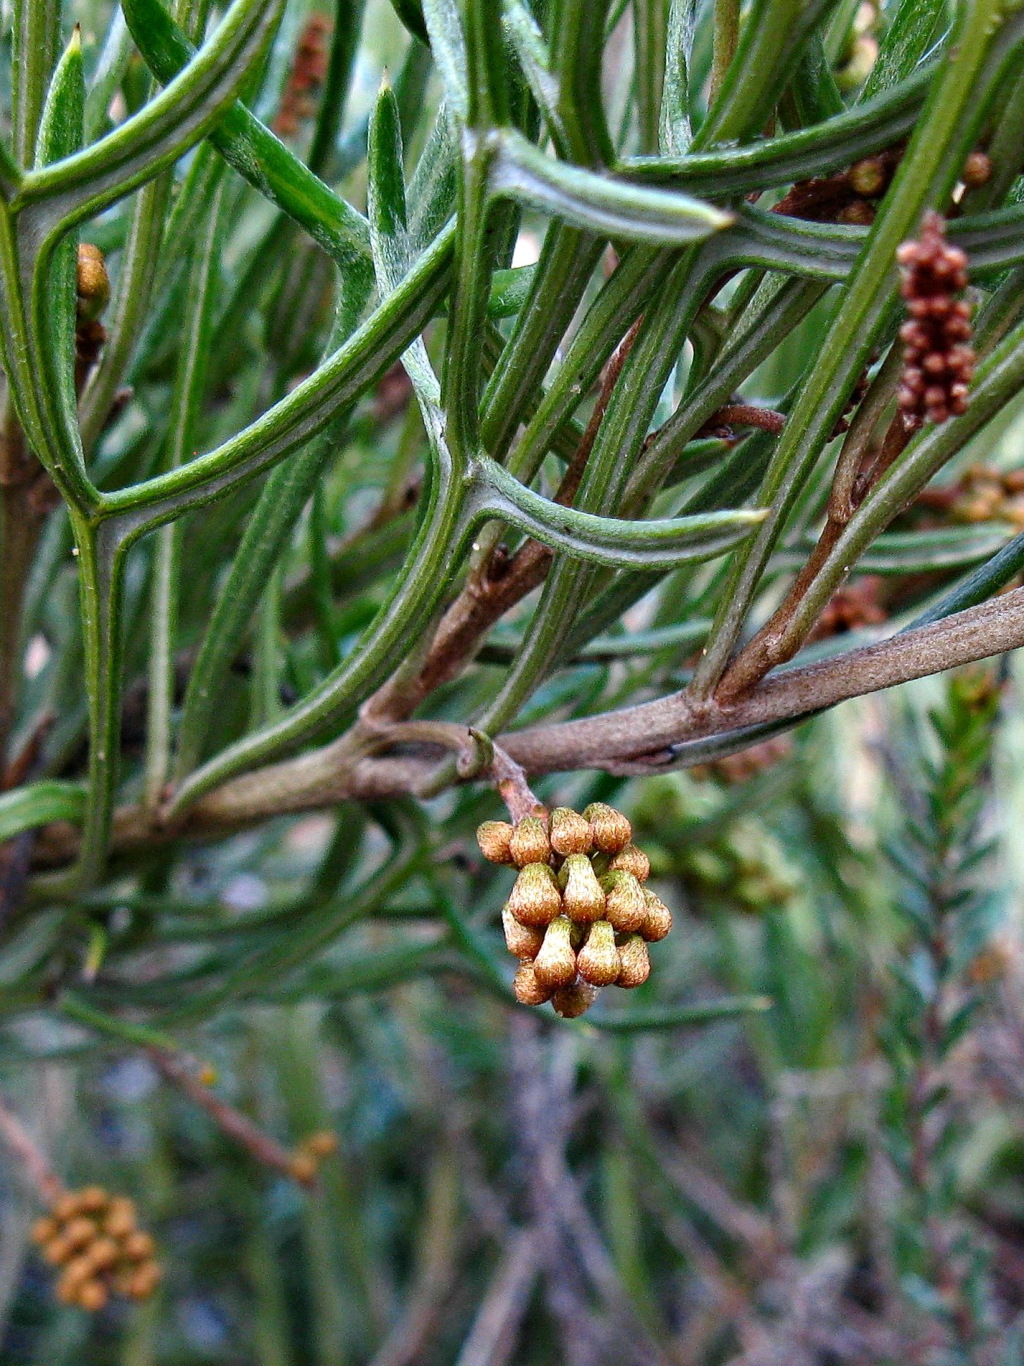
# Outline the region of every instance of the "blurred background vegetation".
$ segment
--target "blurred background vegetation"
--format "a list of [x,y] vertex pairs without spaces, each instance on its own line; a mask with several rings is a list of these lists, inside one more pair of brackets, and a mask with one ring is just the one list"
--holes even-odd
[[[630,1001],[572,1023],[515,1004],[498,920],[512,875],[481,860],[473,831],[504,810],[486,785],[453,786],[426,800],[391,795],[270,818],[213,842],[122,842],[105,874],[69,893],[47,883],[45,864],[66,862],[63,827],[32,852],[20,825],[1,871],[0,1094],[67,1185],[130,1194],[156,1240],[163,1281],[143,1304],[114,1299],[96,1315],[60,1305],[29,1229],[41,1206],[16,1160],[0,1159],[0,1363],[16,1366],[718,1366],[1024,1363],[1024,857],[1016,836],[1024,810],[1020,681],[1009,657],[844,705],[747,750],[711,745],[698,767],[635,779],[600,773],[540,777],[535,790],[548,805],[610,801],[629,815],[676,926]],[[234,435],[314,372],[336,326],[328,258],[206,145],[83,228],[115,280],[107,348],[84,396],[91,476],[100,488],[128,488]],[[331,459],[307,461],[269,561],[224,652],[215,703],[193,740],[192,765],[277,720],[345,658],[380,608],[413,540],[428,438],[407,377],[393,367],[330,434]],[[451,208],[453,166],[423,154],[443,94],[410,0],[337,6],[352,48],[338,57],[327,7],[288,3],[250,98],[255,112],[352,204],[367,204],[366,137],[388,71],[421,202]],[[983,435],[961,443],[934,488],[832,601],[806,659],[906,620],[1021,533],[1021,403],[1012,396]],[[161,555],[147,541],[126,563],[121,801],[141,807],[169,776],[153,759],[153,679],[169,683],[174,715],[247,531],[273,510],[251,482],[190,513],[178,555],[170,656],[155,668]],[[572,652],[527,687],[515,725],[617,707],[685,684],[724,582],[716,562],[663,576],[647,595],[594,610]],[[37,517],[21,613],[24,669],[10,731],[26,777],[80,784],[88,752],[87,652],[69,519],[49,505]],[[113,7],[99,0],[64,4],[62,39],[81,21],[90,138],[139,110],[155,88]],[[636,26],[668,5],[611,5],[604,75],[610,123],[624,155],[643,147],[652,115],[633,58],[658,46]],[[834,4],[823,17],[818,48],[840,103],[861,92],[904,5]],[[458,723],[487,709],[519,651],[537,601],[532,598],[490,633],[476,663],[429,697],[429,720]],[[741,381],[739,399],[786,409],[794,381],[813,368],[832,300],[823,290]],[[742,322],[762,273],[750,268],[709,302],[650,424],[664,424],[720,341],[712,329]],[[762,620],[808,552],[834,465],[826,456],[805,491],[755,604]],[[527,206],[490,312],[499,340],[510,335],[547,227]],[[691,114],[698,123],[712,77],[713,35],[734,8],[721,1],[670,8],[689,23]],[[739,445],[738,433],[699,431],[671,478],[689,490]],[[344,121],[317,121],[331,62],[351,70]],[[921,5],[921,61],[946,30],[945,5]],[[770,449],[761,430],[742,445],[758,475]],[[310,1136],[338,1137],[305,1178]],[[603,265],[580,293],[579,319],[600,294]],[[813,105],[786,117],[810,124],[838,110]],[[183,354],[202,362],[192,407]],[[200,33],[211,6],[178,6]],[[806,68],[786,99],[809,99]],[[80,316],[79,363],[91,359]]]

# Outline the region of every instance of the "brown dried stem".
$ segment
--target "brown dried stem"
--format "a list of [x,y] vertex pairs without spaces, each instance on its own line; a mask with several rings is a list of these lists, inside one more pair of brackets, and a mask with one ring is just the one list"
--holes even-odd
[[49,1206],[62,1194],[64,1188],[48,1161],[20,1120],[4,1101],[0,1098],[0,1136],[14,1155],[44,1203]]
[[243,1113],[219,1098],[171,1052],[150,1046],[145,1052],[165,1080],[177,1088],[205,1112],[222,1132],[245,1148],[256,1161],[307,1186],[314,1184],[315,1176],[296,1167],[294,1155],[268,1135]]

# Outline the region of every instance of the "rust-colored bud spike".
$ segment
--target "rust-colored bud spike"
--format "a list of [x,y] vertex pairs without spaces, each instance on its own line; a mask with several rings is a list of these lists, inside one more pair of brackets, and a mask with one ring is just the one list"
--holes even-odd
[[552,1004],[557,1014],[564,1018],[571,1019],[581,1016],[592,1006],[598,995],[598,988],[581,980],[577,980],[556,991],[552,997]]
[[621,967],[617,982],[620,987],[628,989],[642,985],[649,977],[651,965],[646,942],[638,933],[628,937],[618,950]]
[[640,932],[647,942],[656,942],[666,937],[672,928],[672,914],[664,902],[648,889],[642,889],[645,905],[645,913]]
[[546,931],[543,944],[533,964],[534,973],[540,985],[554,989],[568,984],[576,976],[576,955],[571,943],[572,923],[566,916],[560,916],[550,924]]
[[624,871],[631,874],[641,883],[645,882],[650,874],[650,862],[647,856],[637,845],[629,843],[611,860],[610,869],[616,871]]
[[513,825],[502,821],[486,821],[477,828],[476,836],[479,847],[485,859],[498,864],[510,864],[514,862],[510,849],[510,843],[513,833]]
[[577,956],[577,970],[584,980],[595,986],[607,986],[615,982],[620,975],[621,967],[619,951],[615,943],[615,933],[609,921],[601,920],[593,923],[588,930],[586,941]]
[[526,926],[547,926],[562,910],[562,899],[554,873],[546,863],[533,863],[522,868],[510,895],[508,905],[514,917]]
[[521,960],[533,960],[542,946],[544,936],[541,928],[525,925],[516,919],[507,903],[502,912],[502,922],[507,949],[510,953]]
[[595,848],[603,853],[614,855],[624,848],[632,839],[632,829],[629,821],[624,815],[605,803],[593,803],[584,810],[584,816],[590,823],[592,840]]
[[589,853],[591,846],[591,830],[589,821],[572,809],[560,806],[551,813],[550,834],[551,846],[556,853],[564,857]]
[[551,854],[551,847],[547,829],[547,823],[542,817],[530,816],[520,821],[516,826],[510,839],[509,848],[514,863],[521,868],[530,864],[547,862]]
[[621,933],[632,933],[638,931],[645,922],[647,908],[643,890],[635,877],[631,873],[617,870],[608,873],[602,881],[607,895],[606,914],[614,929]]
[[517,1000],[523,1005],[541,1005],[550,1000],[554,989],[543,985],[538,981],[532,964],[522,963],[516,973],[512,986]]
[[898,401],[906,427],[913,431],[925,422],[941,423],[966,410],[969,386],[975,368],[975,354],[969,343],[971,332],[969,304],[953,297],[967,286],[967,257],[962,250],[947,243],[943,219],[932,210],[924,215],[919,239],[902,243],[896,254],[901,272],[900,290],[910,319],[899,329],[905,352]]
[[566,914],[574,921],[585,923],[603,918],[605,914],[605,896],[590,859],[584,854],[570,854],[566,859],[560,874],[560,880],[563,886],[563,907]]

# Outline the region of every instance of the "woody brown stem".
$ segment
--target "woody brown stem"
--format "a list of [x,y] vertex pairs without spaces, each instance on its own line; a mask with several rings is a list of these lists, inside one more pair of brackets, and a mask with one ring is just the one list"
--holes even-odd
[[728,703],[746,694],[773,668],[796,655],[813,629],[813,622],[806,633],[795,635],[789,629],[796,611],[826,562],[853,514],[874,485],[903,451],[912,434],[904,422],[901,414],[897,413],[887,431],[880,450],[873,457],[866,455],[847,495],[842,499],[831,498],[825,523],[812,553],[796,578],[785,598],[769,620],[737,656],[724,675],[716,691],[718,700]]
[[4,1100],[0,1099],[0,1136],[9,1148],[45,1204],[50,1205],[63,1193],[63,1186],[44,1155],[20,1120],[8,1106]]
[[703,425],[697,435],[702,436],[713,434],[716,428],[724,426],[737,425],[751,426],[778,435],[784,428],[786,419],[784,414],[775,410],[748,404],[737,403],[725,405],[717,410]]
[[45,500],[40,500],[36,486],[40,479],[47,479],[41,467],[29,451],[12,407],[8,404],[0,438],[0,600],[4,604],[0,619],[0,770],[3,765],[15,712],[21,668],[20,643],[25,588],[47,509]]
[[175,1056],[166,1050],[150,1047],[145,1052],[165,1080],[177,1088],[205,1112],[222,1132],[245,1148],[256,1161],[307,1186],[314,1184],[315,1176],[297,1168],[292,1154],[268,1135],[243,1113],[219,1098]]
[[[397,676],[382,686],[364,708],[367,717],[395,720],[408,716],[432,692],[456,676],[471,661],[479,641],[489,628],[544,580],[554,554],[549,547],[529,539],[506,564],[493,557],[481,572],[473,573],[441,619],[419,673],[412,686],[406,678]],[[599,393],[582,438],[562,478],[554,500],[565,506],[572,506],[614,388],[637,335],[642,319],[636,320],[603,370]]]

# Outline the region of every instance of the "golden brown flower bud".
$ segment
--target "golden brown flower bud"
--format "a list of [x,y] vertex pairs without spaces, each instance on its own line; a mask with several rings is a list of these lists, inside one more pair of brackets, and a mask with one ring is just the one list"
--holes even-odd
[[319,1164],[316,1158],[308,1152],[301,1151],[293,1154],[289,1161],[289,1170],[293,1179],[301,1185],[311,1185],[316,1178]]
[[523,1005],[542,1005],[552,997],[553,988],[543,986],[537,979],[533,965],[529,963],[522,963],[517,971],[513,980],[512,988],[517,1000]]
[[672,914],[664,902],[648,889],[642,889],[645,903],[645,915],[640,931],[644,939],[650,942],[656,942],[666,937],[672,927]]
[[625,846],[613,859],[610,864],[610,870],[629,872],[641,883],[646,881],[650,874],[650,862],[644,851],[631,842]]
[[618,979],[621,969],[619,950],[616,946],[614,930],[608,920],[598,920],[590,926],[585,943],[577,955],[577,970],[584,980],[595,986],[611,985]]
[[79,1292],[81,1287],[79,1282],[67,1280],[66,1271],[57,1281],[55,1288],[56,1297],[60,1303],[67,1305],[78,1303]]
[[886,176],[884,167],[878,158],[868,157],[854,164],[847,175],[851,186],[860,196],[874,197],[884,188]]
[[110,285],[103,254],[93,243],[79,243],[77,258],[77,289],[80,316],[90,320],[97,318],[103,311],[109,299]]
[[551,999],[554,1009],[561,1017],[569,1019],[576,1018],[584,1014],[593,1004],[599,993],[599,989],[584,981],[577,980],[555,992]]
[[128,1296],[137,1300],[147,1299],[153,1293],[161,1278],[161,1269],[157,1263],[150,1261],[139,1267],[131,1276],[126,1287]]
[[41,1217],[33,1222],[30,1234],[32,1241],[40,1246],[49,1242],[59,1234],[59,1228],[56,1220],[51,1217]]
[[632,934],[618,950],[621,968],[616,984],[624,988],[634,988],[643,984],[648,978],[651,968],[647,944],[639,934]]
[[84,1187],[78,1194],[79,1207],[84,1214],[95,1214],[106,1208],[109,1198],[107,1191],[99,1185]]
[[510,839],[509,847],[512,858],[516,865],[521,868],[530,864],[547,862],[551,854],[551,847],[548,835],[546,821],[539,816],[526,817],[517,824]]
[[68,1289],[76,1289],[92,1277],[95,1270],[88,1254],[83,1254],[73,1259],[67,1263],[57,1284],[58,1296],[60,1296],[62,1286]]
[[563,886],[562,902],[565,913],[574,921],[588,923],[605,917],[605,896],[590,859],[586,854],[571,854],[566,859],[561,870],[559,879]]
[[477,828],[476,837],[482,854],[489,861],[500,864],[511,864],[513,860],[510,850],[510,843],[513,833],[513,826],[503,821],[486,821]]
[[562,910],[562,899],[554,873],[546,863],[533,863],[522,868],[510,895],[508,906],[515,918],[526,926],[547,926]]
[[304,1147],[317,1158],[325,1158],[334,1154],[338,1148],[338,1137],[334,1132],[327,1130],[318,1130],[307,1136],[304,1142]]
[[83,1216],[77,1216],[69,1221],[64,1230],[64,1236],[69,1246],[73,1249],[81,1248],[92,1241],[97,1236],[98,1230],[93,1220]]
[[559,807],[552,811],[550,829],[550,841],[555,852],[563,856],[589,853],[591,846],[591,831],[589,821],[571,808]]
[[88,1280],[78,1288],[77,1302],[80,1307],[88,1312],[97,1312],[105,1306],[109,1297],[109,1293],[106,1287],[98,1280]]
[[623,933],[632,933],[638,931],[644,923],[647,910],[643,889],[633,874],[619,869],[608,873],[601,882],[607,893],[606,916],[616,931]]
[[977,187],[985,184],[991,178],[992,170],[992,162],[988,155],[980,150],[974,150],[967,157],[960,177],[967,187]]
[[568,984],[576,976],[576,955],[571,942],[572,923],[564,914],[551,922],[546,931],[543,944],[532,966],[537,980],[544,987],[557,988]]
[[41,1249],[43,1257],[52,1265],[56,1266],[65,1263],[71,1255],[73,1250],[71,1245],[63,1235],[59,1235],[45,1244]]
[[79,1203],[78,1196],[71,1192],[65,1192],[54,1201],[50,1212],[59,1222],[64,1223],[76,1215],[79,1211]]
[[516,919],[507,903],[502,912],[502,922],[506,945],[510,953],[521,960],[531,960],[535,958],[543,942],[543,931],[540,927],[526,926]]
[[590,822],[592,841],[595,848],[604,853],[616,854],[628,844],[632,837],[632,829],[629,821],[623,814],[605,803],[591,803],[584,812],[584,816]]
[[124,1240],[123,1249],[124,1256],[129,1260],[139,1262],[147,1260],[153,1256],[155,1249],[154,1240],[149,1233],[142,1231],[136,1231]]
[[[120,1252],[118,1244],[115,1240],[105,1236],[100,1236],[91,1242],[82,1254],[82,1259],[88,1263],[91,1272],[105,1270],[111,1267],[118,1259]],[[153,1243],[147,1234],[138,1233],[129,1236],[126,1242],[131,1242],[132,1238],[144,1238]]]
[[130,1234],[136,1228],[136,1213],[134,1203],[127,1197],[118,1196],[110,1199],[108,1212],[103,1224],[104,1232],[115,1238],[123,1238]]

